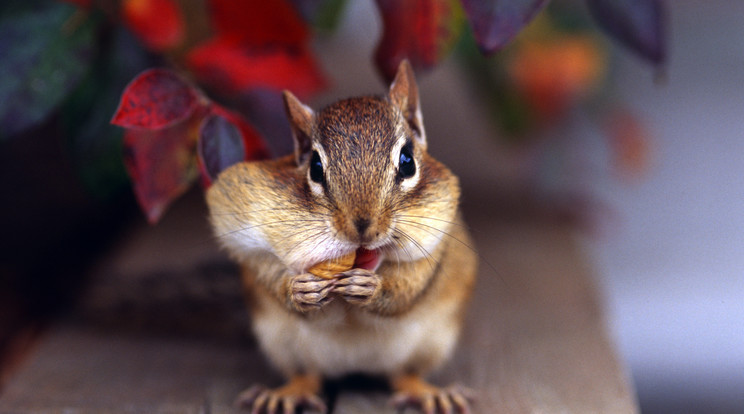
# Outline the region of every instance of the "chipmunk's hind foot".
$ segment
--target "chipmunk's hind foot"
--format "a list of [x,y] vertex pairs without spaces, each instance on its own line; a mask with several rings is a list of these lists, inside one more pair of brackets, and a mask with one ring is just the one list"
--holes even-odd
[[256,385],[242,392],[237,398],[235,403],[239,408],[250,409],[251,414],[295,414],[299,408],[304,412],[315,412],[323,414],[327,413],[327,406],[319,396],[322,383],[321,377],[312,375],[293,376],[285,386],[274,389],[269,389],[261,385]]
[[410,407],[419,409],[423,414],[470,414],[470,403],[474,398],[474,392],[468,388],[455,385],[444,388],[437,387],[426,382],[419,375],[404,375],[393,379],[392,385],[395,392],[390,403],[401,412]]

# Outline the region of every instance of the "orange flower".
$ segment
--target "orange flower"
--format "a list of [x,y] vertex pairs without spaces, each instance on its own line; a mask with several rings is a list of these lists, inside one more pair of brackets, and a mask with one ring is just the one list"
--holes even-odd
[[587,95],[600,83],[605,71],[605,56],[597,40],[589,35],[568,35],[552,40],[542,41],[526,40],[517,46],[511,59],[507,65],[507,70],[519,91],[525,95],[528,101],[537,111],[542,118],[550,120],[558,116],[573,102]]

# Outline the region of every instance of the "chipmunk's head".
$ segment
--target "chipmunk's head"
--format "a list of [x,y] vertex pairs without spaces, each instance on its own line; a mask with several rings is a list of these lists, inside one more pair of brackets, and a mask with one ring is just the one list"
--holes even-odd
[[288,92],[284,94],[286,108],[295,140],[295,156],[298,168],[304,172],[307,191],[320,207],[335,244],[350,250],[358,248],[375,251],[396,252],[401,260],[415,259],[427,254],[444,235],[440,229],[453,219],[459,195],[457,180],[445,167],[430,157],[426,151],[427,142],[423,124],[417,88],[410,65],[405,60],[400,66],[387,96],[351,98],[337,102],[316,113]]

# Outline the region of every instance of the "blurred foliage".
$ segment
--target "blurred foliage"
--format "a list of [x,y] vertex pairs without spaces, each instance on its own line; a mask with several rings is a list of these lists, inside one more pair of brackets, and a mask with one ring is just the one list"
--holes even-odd
[[[289,89],[304,99],[324,89],[328,84],[309,47],[313,34],[332,35],[347,5],[347,0],[67,0],[4,0],[0,10],[0,142],[33,131],[52,119],[64,125],[60,133],[82,182],[95,197],[106,198],[127,184],[124,167],[151,222],[158,219],[168,204],[196,180],[195,168],[202,172],[204,183],[236,159],[229,151],[244,151],[244,158],[266,156],[266,149],[279,147],[271,140],[264,142],[263,135],[275,137],[277,119],[283,119],[279,90]],[[604,38],[597,33],[597,27],[658,68],[664,64],[666,54],[663,0],[587,0],[580,2],[537,0],[375,0],[383,21],[383,32],[374,57],[382,76],[391,79],[400,61],[408,58],[418,73],[434,67],[455,50],[502,131],[514,142],[523,142],[536,130],[549,127],[576,105],[602,102],[602,84],[609,65]],[[138,98],[128,110],[149,115],[175,105],[168,97],[147,100],[148,91],[133,92],[131,80],[146,68],[166,67],[176,76],[178,87],[195,96],[193,115],[170,118],[166,127],[147,117],[141,124],[122,122],[119,99]],[[594,111],[610,123],[608,136],[618,150],[617,160],[631,166],[643,161],[642,127],[637,125],[630,134],[616,128],[618,118],[631,125],[632,115],[605,105],[609,112]],[[173,78],[165,72],[159,72],[150,87]],[[125,131],[108,123],[113,113]],[[242,114],[225,107],[242,108]]]
[[501,53],[492,57],[483,56],[469,38],[460,43],[459,51],[472,80],[473,88],[486,103],[503,133],[503,137],[514,142],[520,142],[534,135],[535,130],[552,125],[578,104],[585,103],[597,104],[596,100],[603,91],[603,85],[610,60],[605,43],[586,16],[581,15],[572,7],[561,7],[554,4],[549,7]]
[[96,42],[95,29],[97,25],[95,19],[73,19],[77,12],[74,7],[58,3],[46,5],[39,1],[14,1],[5,5],[0,16],[0,48],[3,54],[0,70],[0,97],[0,122],[2,126],[0,133],[4,139],[40,122],[66,98],[84,78],[92,61]]

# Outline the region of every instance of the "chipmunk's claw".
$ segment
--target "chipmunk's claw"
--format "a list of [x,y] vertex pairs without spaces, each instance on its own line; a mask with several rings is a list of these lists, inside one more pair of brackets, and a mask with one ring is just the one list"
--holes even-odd
[[336,281],[332,289],[332,292],[339,295],[347,302],[360,306],[364,306],[372,302],[379,293],[381,289],[381,280],[380,276],[370,270],[355,268],[338,274]]
[[391,402],[394,407],[402,412],[408,407],[419,408],[423,414],[471,414],[469,399],[466,394],[453,387],[447,388],[440,389],[435,393],[427,393],[414,395],[406,393],[398,393],[393,396]]
[[294,276],[290,282],[290,299],[295,308],[302,312],[306,312],[318,309],[332,301],[333,297],[329,295],[334,285],[334,281],[330,279],[325,279],[309,273]]
[[324,401],[319,397],[322,381],[320,375],[306,374],[292,376],[285,385],[275,389],[269,389],[261,385],[256,385],[241,393],[236,400],[236,405],[241,408],[250,409],[252,414],[293,414],[299,409],[312,411],[323,414],[328,411]]
[[474,392],[468,388],[455,385],[444,388],[441,388],[431,385],[416,377],[410,377],[399,383],[403,386],[396,387],[397,391],[393,396],[390,403],[401,412],[410,407],[419,409],[423,414],[471,414],[470,402],[474,400]]
[[274,390],[260,385],[255,385],[239,395],[235,403],[239,408],[250,409],[251,414],[295,414],[298,408],[307,410],[323,414],[327,412],[326,405],[320,397],[312,393],[303,393],[297,394],[285,392],[282,388]]

